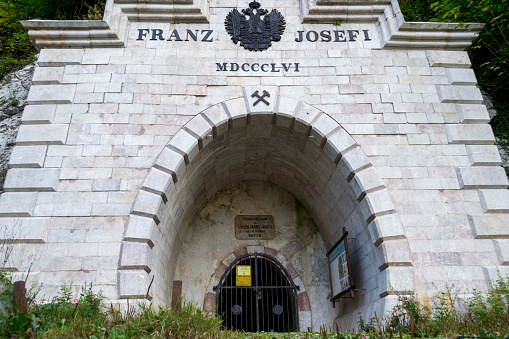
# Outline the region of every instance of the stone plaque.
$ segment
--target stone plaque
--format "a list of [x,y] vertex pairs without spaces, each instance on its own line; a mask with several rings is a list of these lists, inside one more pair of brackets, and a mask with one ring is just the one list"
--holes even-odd
[[274,238],[275,234],[275,228],[274,219],[272,215],[238,215],[235,219],[235,235],[237,239],[242,240],[270,240]]

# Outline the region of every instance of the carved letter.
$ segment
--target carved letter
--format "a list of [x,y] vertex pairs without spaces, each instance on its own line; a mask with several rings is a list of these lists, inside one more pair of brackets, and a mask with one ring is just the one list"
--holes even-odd
[[217,68],[216,71],[227,71],[227,63],[220,64],[222,63],[216,63]]
[[184,41],[190,41],[189,38],[190,35],[191,37],[194,41],[197,41],[197,37],[199,30],[196,30],[196,33],[194,33],[189,29],[185,30],[187,31],[186,40]]
[[167,41],[172,41],[172,38],[175,38],[175,41],[183,41],[180,37],[177,30],[175,28]]
[[276,70],[275,65],[277,64],[273,63],[271,65],[272,67],[271,72],[280,72],[280,70]]
[[287,68],[286,63],[282,63],[282,65],[284,69],[284,71],[287,71],[285,72],[289,71],[290,67],[291,67],[292,63],[289,63],[288,67]]
[[363,30],[365,39],[365,41],[371,41],[370,37],[369,36],[369,30]]
[[349,41],[356,41],[357,36],[358,38],[359,31],[357,30],[349,30],[347,31],[349,36]]
[[[317,41],[319,36],[317,32],[315,31],[308,31],[306,35],[306,39],[311,42],[315,42]],[[311,38],[311,32],[314,36],[314,39]]]
[[269,71],[265,69],[265,66],[270,66],[267,64],[262,64],[261,66],[261,70],[264,72],[268,72]]
[[299,63],[295,63],[295,72],[300,72],[300,71],[298,67],[299,67]]
[[[249,70],[249,64],[248,63],[244,63],[242,66],[242,70],[246,72],[250,71]],[[247,66],[247,68],[246,70],[244,66]]]
[[144,39],[149,31],[149,29],[138,29],[138,36],[137,40],[144,40]]
[[336,30],[334,31],[335,35],[335,42],[346,42],[346,38],[344,34],[345,34],[343,30]]
[[320,32],[320,36],[322,37],[321,41],[324,42],[330,42],[332,38],[331,39],[330,31],[326,30]]
[[256,69],[256,71],[254,67],[255,65],[259,66],[259,64],[257,63],[255,63],[251,65],[251,70],[255,72],[258,72],[259,70],[259,68]]
[[302,42],[303,40],[303,35],[304,31],[297,31],[298,35],[298,37],[294,40],[297,42]]
[[236,63],[230,63],[230,71],[238,71],[239,69],[239,65]]
[[[209,36],[213,33],[213,30],[202,30],[201,33],[207,32],[205,36],[202,39],[202,41],[208,42],[212,42],[214,38]],[[207,39],[210,37],[210,40]]]
[[157,40],[156,37],[160,38],[158,39],[160,40],[164,40],[163,35],[162,37],[163,31],[162,29],[152,29],[152,36],[150,40]]

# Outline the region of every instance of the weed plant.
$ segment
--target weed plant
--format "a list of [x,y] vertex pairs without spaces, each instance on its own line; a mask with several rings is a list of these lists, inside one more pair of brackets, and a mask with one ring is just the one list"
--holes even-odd
[[101,293],[94,293],[91,285],[83,287],[78,299],[73,299],[70,287],[63,286],[58,296],[49,303],[35,303],[35,289],[30,289],[27,296],[28,306],[28,315],[19,314],[14,305],[12,294],[12,284],[7,274],[0,272],[0,338],[177,338],[225,338],[229,339],[246,338],[302,338],[359,339],[375,338],[386,339],[398,338],[403,339],[433,337],[509,338],[509,277],[498,279],[488,293],[474,292],[470,298],[462,300],[450,289],[429,300],[421,299],[414,295],[399,296],[399,303],[386,318],[381,319],[376,315],[368,320],[359,317],[359,333],[342,333],[322,326],[319,332],[311,333],[304,332],[294,333],[249,333],[224,331],[221,319],[210,315],[189,303],[184,303],[177,309],[162,307],[156,308],[149,305],[128,303],[127,309],[122,312],[107,302]]

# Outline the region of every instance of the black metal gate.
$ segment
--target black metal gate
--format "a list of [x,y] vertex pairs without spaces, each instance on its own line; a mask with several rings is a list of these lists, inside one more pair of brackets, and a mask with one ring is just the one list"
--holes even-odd
[[[291,277],[283,266],[274,258],[269,255],[261,253],[254,253],[241,256],[229,266],[221,278],[219,283],[216,287],[216,314],[222,317],[224,328],[235,330],[242,330],[246,332],[258,332],[262,331],[271,332],[290,332],[299,330],[297,294],[299,287],[294,284]],[[251,276],[250,286],[238,286],[236,268],[240,265],[250,266]]]

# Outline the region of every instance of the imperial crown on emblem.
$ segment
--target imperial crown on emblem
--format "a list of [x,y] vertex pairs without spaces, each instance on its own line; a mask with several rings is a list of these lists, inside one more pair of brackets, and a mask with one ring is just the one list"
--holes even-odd
[[280,41],[282,35],[285,29],[286,22],[282,14],[274,8],[269,14],[268,10],[260,8],[261,4],[256,1],[249,3],[249,9],[244,9],[240,12],[236,9],[231,10],[225,20],[225,27],[227,31],[231,36],[235,44],[240,41],[240,45],[251,51],[262,51],[267,49],[272,46],[271,41]]

